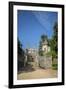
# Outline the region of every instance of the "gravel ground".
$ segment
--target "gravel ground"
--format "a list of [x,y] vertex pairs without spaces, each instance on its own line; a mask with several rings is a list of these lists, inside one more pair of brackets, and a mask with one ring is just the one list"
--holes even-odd
[[40,68],[33,71],[31,71],[25,72],[27,71],[23,72],[22,72],[17,75],[17,79],[20,80],[24,79],[22,80],[27,79],[35,79],[48,78],[53,78],[57,77],[57,70],[47,69],[42,69]]

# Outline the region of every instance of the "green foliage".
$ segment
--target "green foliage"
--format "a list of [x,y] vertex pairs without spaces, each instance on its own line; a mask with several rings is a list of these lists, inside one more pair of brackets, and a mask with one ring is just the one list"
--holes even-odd
[[23,51],[22,45],[19,39],[18,40],[18,53],[24,57],[24,49]]
[[53,58],[57,58],[58,50],[58,27],[57,23],[55,23],[53,29],[53,35],[51,41],[50,39],[50,44],[52,56]]
[[19,39],[18,40],[17,44],[18,46],[18,73],[23,66],[24,68],[24,59],[25,61],[24,50],[22,49],[22,45]]
[[42,51],[42,44],[46,39],[48,42],[48,38],[47,35],[43,35],[45,34],[41,35],[41,41],[39,43],[39,54],[40,56],[44,56],[44,51]]
[[51,51],[52,57],[55,58],[56,58],[56,52],[55,51]]
[[46,56],[52,56],[52,52],[51,51],[47,53],[46,52]]
[[47,35],[43,35],[41,36],[41,40],[39,44],[39,55],[42,56],[44,55],[44,52],[42,50],[42,44],[46,39],[48,42],[48,46],[50,46],[51,50],[50,52],[45,55],[52,55],[52,58],[57,58],[58,50],[58,26],[57,21],[54,25],[53,30],[53,35],[51,39],[48,39]]
[[42,56],[43,56],[43,51],[39,51],[39,55]]
[[42,35],[41,37],[41,41],[44,41],[48,39],[47,36],[48,35]]
[[52,64],[52,69],[57,70],[58,68],[58,64]]
[[22,45],[19,39],[18,40],[18,48],[21,49],[22,47]]

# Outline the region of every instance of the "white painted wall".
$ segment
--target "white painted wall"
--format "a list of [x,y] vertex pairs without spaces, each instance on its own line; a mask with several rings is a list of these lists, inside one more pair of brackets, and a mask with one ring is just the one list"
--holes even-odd
[[47,45],[43,45],[42,47],[42,51],[44,51],[46,53],[50,51],[50,47]]
[[43,45],[42,48],[42,52],[43,50],[46,54],[48,51],[48,46],[47,45]]
[[[7,86],[8,82],[8,23],[9,25],[8,20],[8,1],[10,0],[0,0],[0,90],[8,90]],[[28,2],[26,1],[31,2],[46,3],[62,4],[64,4],[65,6],[65,11],[66,11],[66,0],[11,0],[14,1],[19,1]],[[48,87],[44,87],[32,88],[22,88],[24,89],[21,88],[21,90],[37,90],[35,89],[40,90],[66,90],[66,77],[65,79],[65,85],[63,86],[54,86],[50,87],[52,86]],[[65,21],[66,23],[66,18],[65,17]],[[66,24],[65,25],[65,30],[66,28]],[[66,12],[65,12],[65,16],[66,16]],[[66,47],[65,50],[66,52]],[[66,75],[66,70],[65,73]],[[20,90],[20,89],[16,89],[19,90]],[[65,33],[66,34],[66,30]],[[66,39],[66,35],[65,36]],[[66,64],[66,60],[65,63]],[[66,69],[66,65],[65,66]],[[66,45],[66,42],[65,43]]]

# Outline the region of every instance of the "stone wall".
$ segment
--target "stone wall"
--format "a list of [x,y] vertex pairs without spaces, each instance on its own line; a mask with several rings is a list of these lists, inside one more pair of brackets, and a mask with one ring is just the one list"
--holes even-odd
[[52,68],[52,57],[50,56],[39,56],[38,61],[39,59],[39,67],[47,69],[48,68]]
[[22,54],[18,53],[18,55],[17,59],[18,57],[17,61],[18,65],[17,63],[18,67],[18,71],[19,71],[24,67],[24,63],[25,59],[24,54]]

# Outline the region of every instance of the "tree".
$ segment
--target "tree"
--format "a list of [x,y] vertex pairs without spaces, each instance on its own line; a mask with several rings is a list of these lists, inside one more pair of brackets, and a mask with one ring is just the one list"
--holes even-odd
[[21,54],[22,52],[22,45],[19,39],[18,40],[18,53]]
[[23,51],[22,45],[19,39],[18,40],[17,44],[18,46],[18,71],[23,67],[24,67],[25,54],[24,49]]
[[18,40],[18,48],[21,49],[22,47],[22,45],[19,39]]
[[51,50],[52,56],[53,58],[57,58],[58,50],[58,28],[57,21],[54,25],[53,30],[53,35],[51,40],[50,41]]
[[41,37],[41,41],[44,42],[46,40],[48,40],[47,35],[44,35],[44,33]]
[[55,23],[54,28],[54,39],[55,43],[54,41],[55,47],[55,51],[57,54],[58,48],[58,25],[59,24]]
[[47,35],[43,35],[45,34],[41,35],[41,41],[39,43],[39,55],[42,56],[44,55],[44,52],[42,50],[42,44],[46,39],[48,41]]

